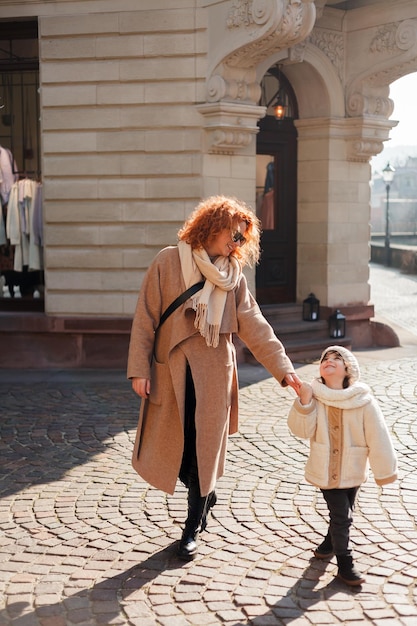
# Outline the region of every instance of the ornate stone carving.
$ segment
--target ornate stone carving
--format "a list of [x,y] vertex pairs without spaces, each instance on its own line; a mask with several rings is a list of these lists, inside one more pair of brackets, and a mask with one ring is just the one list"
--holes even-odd
[[394,103],[389,97],[389,84],[408,73],[417,69],[417,20],[405,20],[401,22],[393,23],[378,27],[375,34],[370,38],[369,51],[374,59],[371,69],[367,69],[357,75],[347,89],[346,108],[349,116],[365,116],[370,115],[384,118],[388,118],[392,115],[394,108]]
[[382,140],[367,141],[359,140],[351,140],[348,145],[348,160],[356,162],[368,162],[374,156],[378,154],[383,151],[384,144]]
[[383,148],[383,144],[389,137],[389,133],[392,128],[396,126],[397,122],[390,120],[371,118],[361,118],[341,118],[337,119],[317,118],[298,120],[296,122],[299,138],[303,139],[319,137],[327,137],[332,140],[340,141],[341,140],[346,143],[347,161],[364,162],[368,162],[371,157],[381,152]]
[[206,133],[210,152],[232,153],[249,145],[258,130],[257,121],[265,115],[265,108],[257,106],[261,93],[255,70],[259,63],[274,53],[283,49],[293,47],[305,40],[313,28],[315,19],[315,6],[313,0],[230,0],[209,5],[209,44],[210,56],[208,66],[206,89],[206,104],[197,108],[205,118]]
[[347,142],[347,157],[349,161],[360,162],[368,162],[374,156],[382,152],[384,146],[384,142],[388,139],[390,130],[397,125],[397,122],[384,119],[380,120],[373,118],[357,119],[352,118],[344,120],[346,123],[345,130],[347,134],[346,138]]
[[384,25],[377,29],[377,33],[371,42],[370,47],[370,53],[391,52],[397,52],[396,37],[396,32],[399,24],[390,24],[388,25]]
[[248,146],[259,130],[256,122],[266,114],[266,107],[254,106],[244,104],[220,102],[218,103],[198,105],[197,109],[205,118],[205,123],[206,135],[208,142],[208,150],[211,153],[226,154],[232,154],[240,149]]
[[207,101],[211,102],[222,101],[237,101],[241,102],[246,101],[252,103],[258,102],[260,97],[260,85],[256,82],[256,78],[254,70],[235,72],[231,71],[227,68],[224,68],[224,75],[217,74],[212,76],[207,83]]
[[370,48],[370,53],[386,53],[395,54],[399,52],[408,50],[415,45],[417,38],[416,20],[405,20],[402,22],[392,23],[379,27],[376,34],[371,41]]
[[387,97],[382,94],[378,94],[366,93],[364,87],[362,92],[357,91],[350,96],[348,103],[348,112],[350,116],[356,116],[369,115],[380,116],[385,118],[389,118],[393,111],[394,105],[393,101],[388,97]]
[[340,80],[343,81],[343,74],[345,50],[344,41],[344,37],[342,33],[323,29],[315,28],[312,32],[309,38],[310,42],[322,51],[331,62],[335,68]]
[[288,51],[288,63],[300,63],[304,61],[305,55],[306,45],[306,41],[304,41],[291,47]]
[[[259,94],[255,88],[254,71],[250,73],[264,59],[276,52],[295,45],[307,37],[314,25],[315,15],[315,6],[313,0],[233,0],[225,17],[225,23],[221,26],[221,9],[217,4],[213,9],[218,11],[218,16],[214,13],[211,22],[216,24],[217,31],[212,33],[213,46],[217,49],[222,46],[224,50],[221,58],[209,72],[207,84],[207,100],[213,102],[221,99],[246,101],[256,104]],[[236,86],[241,82],[247,82],[247,87],[240,87],[237,94]],[[242,71],[250,72],[242,76]]]
[[267,0],[234,0],[232,7],[229,12],[227,19],[226,24],[229,29],[248,26],[252,24],[256,24],[260,25],[265,23],[271,16],[273,9],[273,3]]

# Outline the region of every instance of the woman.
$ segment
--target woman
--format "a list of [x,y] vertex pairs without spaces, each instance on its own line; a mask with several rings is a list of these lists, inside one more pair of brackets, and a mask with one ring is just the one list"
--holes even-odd
[[[180,229],[178,245],[165,248],[159,252],[146,273],[139,296],[132,327],[128,363],[128,378],[132,379],[132,388],[142,399],[132,464],[141,477],[156,488],[173,494],[178,476],[188,490],[188,514],[177,554],[186,561],[196,555],[198,533],[205,528],[208,510],[216,503],[215,484],[224,471],[228,435],[238,431],[238,386],[235,348],[232,342],[232,333],[236,333],[256,357],[283,386],[290,385],[296,392],[301,383],[281,343],[264,317],[248,289],[242,266],[257,263],[260,251],[259,220],[245,204],[233,198],[214,196],[202,201]],[[158,329],[162,314],[177,297],[191,286],[204,280],[204,286],[169,316]]]

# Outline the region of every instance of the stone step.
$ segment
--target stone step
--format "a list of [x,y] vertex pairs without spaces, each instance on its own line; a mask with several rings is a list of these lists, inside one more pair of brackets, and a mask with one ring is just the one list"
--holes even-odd
[[[330,338],[326,339],[314,339],[298,341],[294,340],[287,341],[283,341],[284,346],[290,359],[295,363],[313,362],[320,358],[323,350],[334,343]],[[243,349],[243,361],[247,363],[257,364],[257,361],[246,346]],[[346,347],[347,349],[351,349],[351,340],[348,336],[338,340],[337,344]],[[283,339],[279,337],[281,341]]]
[[299,321],[273,320],[275,321],[268,320],[277,335],[281,338],[285,338],[290,341],[296,334],[296,339],[307,339],[311,337],[321,337],[326,338],[329,336],[328,329],[328,325],[327,321],[321,320],[313,322]]
[[[262,305],[261,309],[264,315],[271,325],[276,335],[284,345],[288,355],[293,362],[310,362],[318,359],[325,348],[335,343],[351,349],[351,341],[349,337],[341,338],[336,341],[328,336],[328,320],[306,321],[302,320],[302,305],[292,303],[280,305]],[[245,345],[241,351],[244,362],[256,363],[255,359]]]

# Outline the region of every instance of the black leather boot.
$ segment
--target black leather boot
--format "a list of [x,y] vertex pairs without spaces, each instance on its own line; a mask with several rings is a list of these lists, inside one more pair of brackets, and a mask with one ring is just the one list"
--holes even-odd
[[337,577],[341,580],[346,584],[350,586],[358,586],[365,582],[365,580],[356,569],[353,563],[353,559],[351,555],[341,556],[337,555],[338,571]]
[[188,513],[184,528],[177,552],[178,557],[184,560],[190,560],[194,559],[197,553],[197,541],[199,533],[202,529],[202,522],[204,517],[206,519],[208,496],[201,497],[198,485],[191,483],[188,492]]
[[205,511],[202,518],[201,525],[201,532],[205,530],[207,526],[207,518],[210,511],[210,509],[214,507],[217,501],[217,497],[215,491],[213,491],[208,494],[207,498],[207,502],[206,506]]

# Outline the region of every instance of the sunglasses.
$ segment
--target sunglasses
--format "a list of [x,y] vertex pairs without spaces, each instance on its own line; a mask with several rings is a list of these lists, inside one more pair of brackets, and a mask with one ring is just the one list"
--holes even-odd
[[233,230],[231,238],[234,243],[239,243],[241,246],[245,244],[247,240],[246,239],[238,230],[234,231]]

